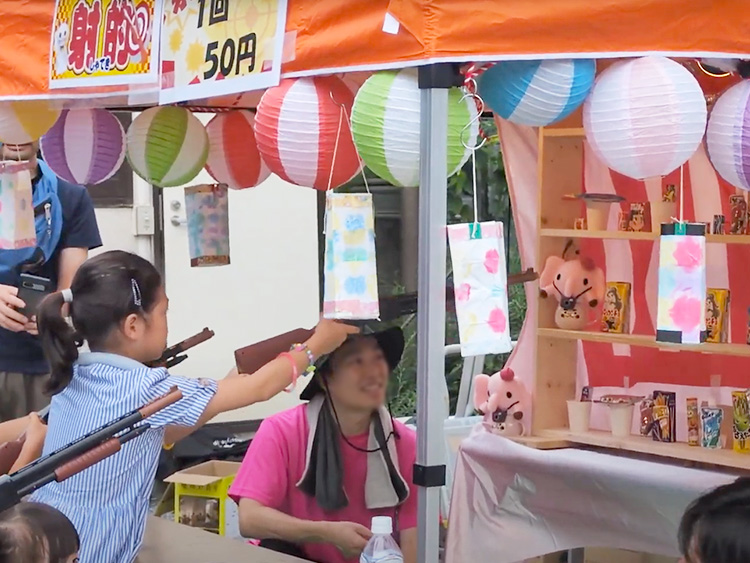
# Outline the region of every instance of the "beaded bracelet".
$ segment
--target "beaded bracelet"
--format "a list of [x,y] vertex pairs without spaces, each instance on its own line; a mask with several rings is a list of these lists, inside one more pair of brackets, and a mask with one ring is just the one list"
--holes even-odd
[[296,384],[299,374],[296,361],[290,353],[286,352],[285,353],[279,354],[278,358],[284,358],[288,360],[292,367],[292,382],[288,387],[284,389],[284,392],[289,393],[296,387]]
[[306,344],[293,344],[291,348],[290,347],[290,352],[293,351],[305,352],[307,356],[308,360],[308,365],[305,371],[304,375],[313,375],[315,371],[315,364],[316,358],[312,352]]

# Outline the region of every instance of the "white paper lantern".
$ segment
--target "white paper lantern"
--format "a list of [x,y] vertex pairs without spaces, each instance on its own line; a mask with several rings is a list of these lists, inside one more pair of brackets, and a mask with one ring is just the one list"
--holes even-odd
[[680,167],[694,154],[701,142],[706,129],[707,111],[704,95],[695,77],[682,65],[664,57],[645,57],[613,64],[598,77],[590,95],[584,104],[583,119],[587,139],[595,152],[610,168],[628,177],[640,179],[665,175]]
[[735,187],[750,191],[750,81],[744,79],[721,95],[712,110],[708,121],[707,138],[708,155],[714,167],[721,177]]

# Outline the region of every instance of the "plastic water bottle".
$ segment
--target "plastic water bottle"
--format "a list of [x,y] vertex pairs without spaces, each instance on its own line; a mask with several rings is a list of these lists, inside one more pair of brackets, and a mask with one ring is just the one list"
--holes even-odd
[[372,517],[371,530],[373,535],[367,544],[360,558],[360,563],[403,563],[403,555],[398,545],[392,536],[393,530],[392,518],[388,517]]

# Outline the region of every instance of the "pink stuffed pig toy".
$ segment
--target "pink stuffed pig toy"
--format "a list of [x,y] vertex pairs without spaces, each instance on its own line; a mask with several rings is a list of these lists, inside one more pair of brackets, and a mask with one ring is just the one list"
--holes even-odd
[[483,374],[475,376],[474,397],[474,407],[483,414],[485,424],[494,433],[507,436],[518,436],[525,435],[530,428],[529,411],[531,403],[531,397],[524,384],[516,378],[512,369],[505,368],[491,376]]
[[540,276],[540,288],[542,297],[553,296],[559,303],[555,317],[556,323],[560,328],[581,329],[590,324],[589,315],[589,310],[595,308],[603,299],[606,286],[604,273],[590,258],[577,256],[573,259],[567,260],[558,256],[550,256],[547,260]]

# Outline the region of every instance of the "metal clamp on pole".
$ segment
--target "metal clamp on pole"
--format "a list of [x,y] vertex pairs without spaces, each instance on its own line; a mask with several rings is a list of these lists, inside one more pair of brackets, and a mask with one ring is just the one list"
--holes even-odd
[[443,487],[446,483],[446,465],[440,465],[426,466],[418,464],[414,464],[413,469],[413,483],[417,486],[427,488]]

